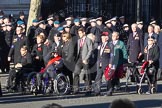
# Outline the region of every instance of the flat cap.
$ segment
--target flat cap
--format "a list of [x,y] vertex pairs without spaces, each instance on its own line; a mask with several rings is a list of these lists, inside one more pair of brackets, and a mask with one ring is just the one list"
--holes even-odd
[[128,24],[124,24],[123,27],[124,28],[125,27],[129,27],[129,25]]
[[105,24],[111,23],[111,20],[107,20],[106,22],[105,20]]

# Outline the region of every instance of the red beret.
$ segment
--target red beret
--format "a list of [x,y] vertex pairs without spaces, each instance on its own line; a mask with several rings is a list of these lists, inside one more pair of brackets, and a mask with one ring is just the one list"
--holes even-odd
[[108,36],[110,34],[107,32],[102,32],[102,34],[100,35],[104,36]]

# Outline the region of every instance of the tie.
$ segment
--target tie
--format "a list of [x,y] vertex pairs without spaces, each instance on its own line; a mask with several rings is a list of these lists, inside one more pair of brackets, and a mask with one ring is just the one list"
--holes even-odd
[[104,42],[101,47],[100,54],[101,55],[102,55],[104,48]]
[[115,43],[117,42],[113,41],[113,45],[117,44]]
[[80,47],[84,46],[83,45],[83,39],[81,39],[80,42]]
[[135,37],[136,33],[133,33],[133,37]]

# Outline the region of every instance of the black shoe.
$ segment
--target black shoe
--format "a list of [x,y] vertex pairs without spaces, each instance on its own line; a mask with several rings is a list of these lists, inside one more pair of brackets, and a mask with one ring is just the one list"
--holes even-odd
[[15,86],[11,87],[11,90],[15,91],[13,92],[18,92],[18,88]]
[[6,88],[8,91],[11,87],[10,86],[6,86]]
[[91,95],[91,91],[86,91],[85,95],[88,96],[90,96]]

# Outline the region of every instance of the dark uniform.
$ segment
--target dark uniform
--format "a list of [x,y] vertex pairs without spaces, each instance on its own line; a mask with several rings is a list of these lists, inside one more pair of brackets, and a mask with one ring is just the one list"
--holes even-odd
[[160,56],[159,60],[160,66],[159,64],[161,71],[162,69],[162,41],[161,43],[162,37],[162,32],[160,32],[159,35],[158,44],[160,51]]
[[[42,28],[38,27],[35,31],[35,37],[37,37],[40,33],[44,33],[45,35],[46,36],[47,36],[46,30]],[[46,38],[47,38],[48,37],[46,37]]]
[[131,33],[129,36],[127,47],[128,47],[129,55],[130,62],[135,63],[139,58],[138,59],[139,53],[143,53],[143,47],[144,49],[143,45],[143,41],[142,36],[140,33],[136,32],[137,33]]
[[13,37],[13,40],[12,45],[10,49],[8,57],[12,57],[12,53],[14,56],[14,64],[18,63],[18,57],[20,57],[21,56],[20,51],[21,47],[25,45],[28,46],[27,37],[23,35],[22,34],[20,38],[17,34],[16,36]]
[[96,27],[91,27],[90,32],[91,33],[95,35],[96,36],[95,41],[95,43],[100,43],[101,41],[101,33],[100,29],[95,26]]
[[29,27],[27,34],[28,41],[29,43],[29,47],[31,51],[34,45],[35,43],[36,45],[36,40],[34,36],[35,36],[35,32],[37,28],[37,27],[32,25],[32,26]]
[[73,25],[70,32],[72,36],[72,37],[77,36],[78,38],[78,29],[82,27],[81,25],[79,26]]
[[111,49],[108,42],[104,43],[103,43],[99,45],[98,57],[97,64],[97,75],[95,81],[96,86],[95,87],[95,91],[96,95],[100,94],[100,89],[102,81],[102,77],[105,69],[107,65],[108,66],[109,65],[110,57],[110,49]]
[[52,43],[53,41],[53,36],[58,33],[60,32],[57,30],[59,27],[57,28],[53,27],[50,31],[48,37],[48,41],[49,39]]
[[7,45],[5,41],[5,31],[0,31],[0,53],[1,51],[0,56],[0,67],[3,73],[4,71],[5,73],[5,64],[4,66],[5,60],[5,53],[4,53],[6,49],[5,49]]
[[5,39],[6,45],[5,50],[4,54],[5,52],[5,63],[4,63],[7,73],[9,70],[9,63],[7,59],[9,52],[12,44],[13,36],[13,32],[14,34],[13,30],[9,31],[6,31],[5,34]]
[[110,34],[114,33],[113,32],[113,30],[112,29],[107,27],[108,26],[105,26],[103,32],[108,32]]
[[97,25],[96,24],[97,28],[99,28],[101,32],[103,32],[105,25],[101,24],[102,25]]
[[47,25],[45,31],[46,29],[47,36],[49,36],[50,31],[53,27],[53,25],[48,25],[50,24]]
[[127,43],[129,36],[130,32],[129,25],[128,24],[124,24],[122,28],[122,31],[119,37],[119,40],[123,41],[126,46],[128,42]]

